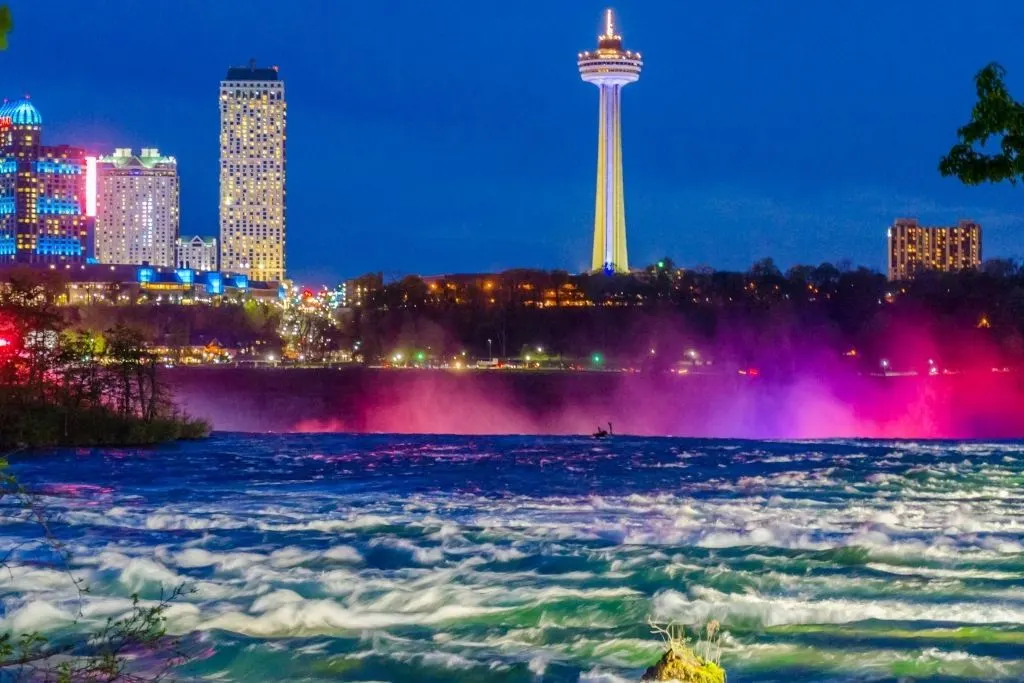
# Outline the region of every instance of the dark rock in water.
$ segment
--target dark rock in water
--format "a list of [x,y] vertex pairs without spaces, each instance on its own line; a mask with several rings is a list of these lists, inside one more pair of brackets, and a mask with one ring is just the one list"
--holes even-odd
[[672,648],[667,651],[657,663],[647,669],[641,680],[646,681],[677,681],[681,683],[725,683],[726,679],[725,670],[717,664],[700,658],[688,649]]

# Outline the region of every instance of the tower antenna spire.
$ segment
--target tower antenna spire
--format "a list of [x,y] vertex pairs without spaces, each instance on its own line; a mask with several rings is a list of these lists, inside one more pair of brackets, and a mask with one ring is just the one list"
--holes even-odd
[[610,38],[614,36],[614,21],[613,10],[609,7],[606,11],[606,16],[605,21],[606,25],[605,30],[605,36]]

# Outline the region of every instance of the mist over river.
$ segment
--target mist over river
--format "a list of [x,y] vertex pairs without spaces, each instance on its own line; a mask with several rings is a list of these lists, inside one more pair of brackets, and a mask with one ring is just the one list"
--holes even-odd
[[934,377],[871,377],[840,371],[754,377],[722,372],[690,375],[596,372],[386,370],[370,368],[329,369],[204,367],[175,369],[165,372],[176,401],[193,415],[208,418],[217,430],[259,432],[327,432],[441,434],[591,434],[597,426],[612,421],[616,432],[635,435],[791,439],[822,438],[1024,438],[1024,386],[1018,373],[998,374],[987,371]]
[[[91,588],[80,598],[62,568],[28,541],[40,531],[9,501],[0,531],[0,548],[14,548],[14,570],[0,573],[0,631],[87,629],[125,612],[133,591],[150,601],[181,581],[196,588],[169,611],[169,628],[195,657],[182,676],[221,681],[632,682],[660,655],[660,642],[647,631],[646,617],[696,624],[715,617],[724,627],[722,659],[732,681],[1021,681],[1024,674],[1024,444],[1017,442],[889,441],[865,440],[778,442],[635,437],[431,436],[219,433],[208,440],[146,449],[67,450],[14,457],[12,471],[58,518],[52,529],[73,554],[71,571]],[[230,407],[233,388],[213,385],[209,393]]]

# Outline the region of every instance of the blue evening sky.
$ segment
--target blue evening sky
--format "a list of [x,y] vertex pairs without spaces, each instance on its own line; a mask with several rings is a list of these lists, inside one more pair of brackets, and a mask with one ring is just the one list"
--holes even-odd
[[[291,276],[323,283],[369,271],[430,274],[524,267],[585,269],[590,256],[596,148],[597,92],[577,78],[576,53],[594,46],[605,4],[592,0],[359,0],[11,0],[16,28],[0,61],[1,89],[12,98],[28,91],[44,117],[46,141],[73,143],[104,153],[116,146],[157,146],[180,161],[183,234],[218,232],[218,84],[228,65],[279,64],[288,100],[288,265]],[[1024,187],[965,188],[938,175],[935,166],[974,103],[972,75],[989,60],[1003,63],[1018,99],[1024,99],[1024,3],[962,0],[750,1],[617,0],[614,4],[627,48],[642,52],[647,63],[640,81],[624,91],[624,150],[629,249],[634,266],[671,254],[682,265],[736,269],[768,254],[782,265],[844,259],[884,269],[885,228],[896,216],[916,216],[929,223],[949,223],[966,216],[983,223],[985,256],[1024,256]]]

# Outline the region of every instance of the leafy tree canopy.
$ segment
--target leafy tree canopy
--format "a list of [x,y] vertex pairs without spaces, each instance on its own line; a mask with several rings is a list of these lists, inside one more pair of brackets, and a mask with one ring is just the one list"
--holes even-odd
[[1015,185],[1024,175],[1024,105],[1012,98],[1004,82],[1005,69],[996,62],[983,68],[975,77],[978,100],[973,108],[971,120],[957,131],[959,141],[940,162],[939,171],[944,176],[954,176],[964,183],[970,185],[1008,181]]
[[0,50],[4,50],[8,47],[7,39],[7,35],[13,28],[13,20],[9,6],[5,5],[0,6]]

